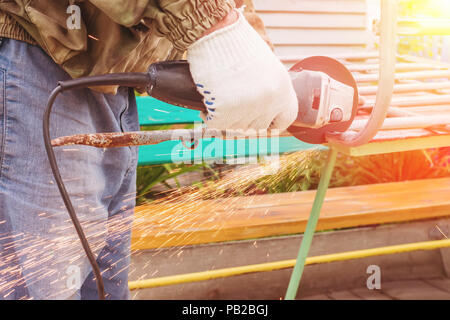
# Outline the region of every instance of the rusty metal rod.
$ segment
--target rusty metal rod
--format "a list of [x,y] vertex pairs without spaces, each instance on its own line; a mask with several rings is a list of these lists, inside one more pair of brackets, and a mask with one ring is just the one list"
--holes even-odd
[[293,136],[287,132],[280,133],[279,130],[262,130],[258,131],[254,130],[243,131],[231,130],[204,129],[186,129],[164,130],[110,133],[81,134],[56,138],[52,140],[52,146],[83,145],[101,148],[123,147],[127,146],[150,145],[171,140],[180,140],[190,144],[203,138],[218,138],[227,140],[234,139],[263,138],[289,137]]

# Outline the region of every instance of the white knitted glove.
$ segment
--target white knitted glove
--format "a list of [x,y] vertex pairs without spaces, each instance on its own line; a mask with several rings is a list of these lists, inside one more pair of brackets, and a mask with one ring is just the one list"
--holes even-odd
[[298,108],[296,95],[287,70],[273,53],[265,42],[246,20],[239,11],[239,18],[237,22],[216,31],[202,38],[189,47],[187,51],[187,57],[192,75],[200,93],[204,96],[204,101],[208,111],[204,118],[206,124],[209,128],[242,130],[253,129],[257,130],[270,128],[284,130],[296,119]]

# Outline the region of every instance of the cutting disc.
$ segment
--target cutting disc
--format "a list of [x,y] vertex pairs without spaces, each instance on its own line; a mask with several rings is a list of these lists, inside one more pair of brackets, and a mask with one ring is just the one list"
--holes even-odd
[[326,142],[326,136],[327,132],[344,132],[350,127],[356,115],[358,106],[358,100],[359,98],[357,84],[351,72],[341,63],[333,58],[322,56],[311,56],[300,61],[290,68],[290,72],[299,72],[303,70],[318,71],[325,73],[335,80],[350,86],[354,88],[354,100],[351,119],[344,122],[332,123],[320,128],[310,128],[293,125],[286,130],[298,139],[308,143],[317,144],[321,144]]

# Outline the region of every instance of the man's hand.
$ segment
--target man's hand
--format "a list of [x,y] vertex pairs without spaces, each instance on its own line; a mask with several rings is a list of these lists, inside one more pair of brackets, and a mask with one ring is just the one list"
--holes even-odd
[[204,102],[207,108],[207,113],[204,117],[208,127],[219,129],[276,129],[285,130],[296,119],[298,108],[297,98],[287,70],[276,57],[264,41],[248,23],[240,12],[234,11],[216,26],[206,32],[205,36],[200,39],[188,48],[187,55],[192,75],[200,93],[204,96]]

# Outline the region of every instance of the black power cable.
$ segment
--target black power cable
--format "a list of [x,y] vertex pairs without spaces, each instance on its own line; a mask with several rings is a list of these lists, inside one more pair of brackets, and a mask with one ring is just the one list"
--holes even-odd
[[107,85],[119,85],[129,87],[142,87],[147,88],[151,82],[151,77],[149,73],[125,73],[121,74],[113,74],[89,77],[59,82],[57,87],[53,90],[48,100],[43,119],[43,133],[44,143],[52,172],[67,210],[81,242],[83,248],[95,275],[99,299],[104,301],[105,295],[103,280],[101,273],[95,257],[90,247],[81,225],[77,217],[69,195],[66,189],[59,170],[53,148],[51,143],[50,132],[50,117],[53,105],[58,94],[66,90]]

